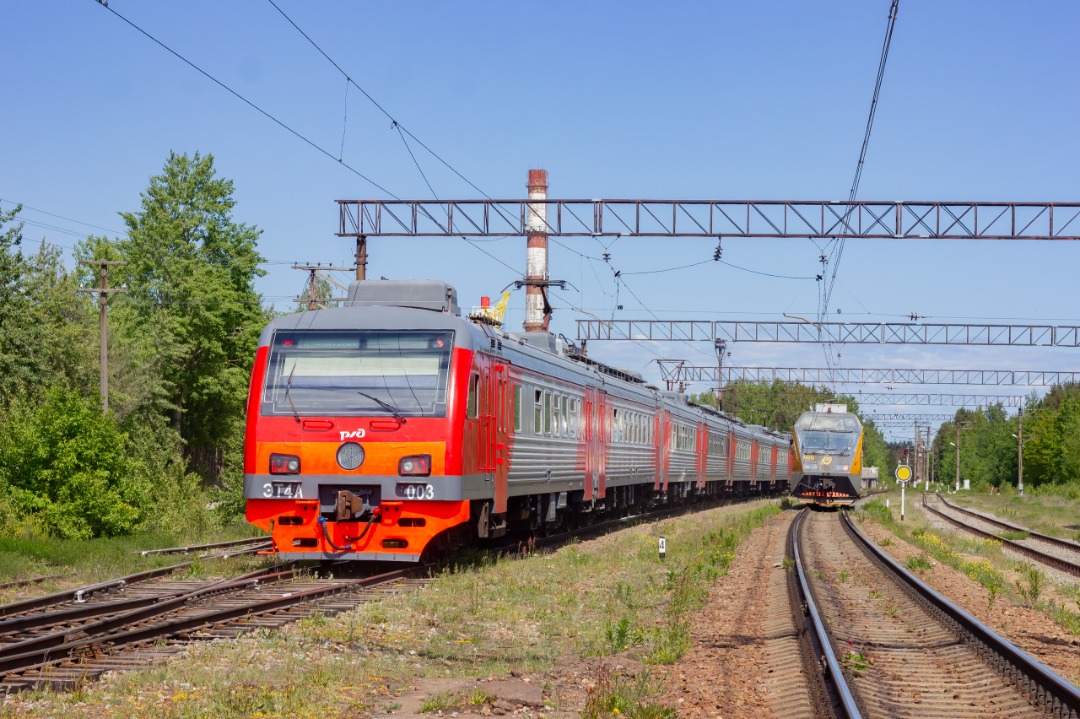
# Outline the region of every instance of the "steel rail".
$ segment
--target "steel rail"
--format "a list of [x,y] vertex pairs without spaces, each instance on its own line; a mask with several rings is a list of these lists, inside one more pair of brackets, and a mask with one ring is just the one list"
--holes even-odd
[[[410,567],[375,576],[337,582],[303,591],[287,593],[265,600],[217,610],[148,626],[123,629],[107,634],[84,637],[59,646],[40,647],[34,650],[11,656],[0,658],[0,674],[5,676],[17,672],[40,668],[56,662],[75,657],[80,650],[95,650],[104,647],[115,647],[174,637],[202,627],[220,624],[240,618],[274,612],[293,605],[358,588],[380,584],[415,573],[417,567]],[[131,626],[129,622],[120,626]]]
[[[925,493],[922,497],[922,507],[947,522],[965,531],[985,539],[990,539],[1000,542],[1009,549],[1059,570],[1080,578],[1080,565],[1068,561],[1045,553],[1015,541],[976,528],[966,524],[961,520],[950,516],[927,504]],[[1071,549],[1080,550],[1076,545],[1070,545]],[[981,515],[973,515],[982,519]],[[1029,531],[1020,529],[1015,531]]]
[[958,630],[961,638],[973,642],[980,653],[992,655],[994,666],[1015,683],[1020,691],[1026,691],[1029,700],[1057,716],[1080,716],[1080,690],[1068,682],[913,575],[879,547],[856,526],[844,511],[841,516],[842,525],[863,551],[895,578],[898,583]]
[[1024,532],[1033,537],[1054,545],[1074,551],[1080,552],[1080,544],[1034,531],[1018,525],[1011,524],[996,518],[992,518],[957,505],[948,501],[938,493],[934,494],[947,506],[960,512],[1010,531]]
[[827,670],[826,679],[830,679],[837,695],[839,707],[844,716],[850,719],[861,719],[861,713],[843,673],[842,668],[835,654],[828,632],[809,585],[804,568],[799,548],[801,541],[800,529],[808,510],[804,509],[798,514],[793,522],[791,537],[794,565],[803,600],[806,604],[807,613],[810,618],[810,625],[817,643],[821,647]]
[[269,545],[271,542],[269,538],[263,537],[254,537],[243,539],[178,547],[144,550],[140,550],[133,553],[143,556],[166,554],[179,554],[245,545],[254,544]]
[[0,618],[6,617],[67,602],[83,603],[90,595],[111,589],[115,589],[167,575],[191,566],[191,562],[182,563],[136,573],[99,583],[85,586],[79,588],[0,605]]
[[3,590],[31,585],[64,578],[65,575],[50,575],[27,578],[0,583],[0,590]]
[[[139,606],[95,622],[68,628],[61,631],[30,638],[0,647],[0,672],[11,671],[5,668],[8,660],[31,653],[51,650],[58,647],[74,646],[85,638],[92,638],[109,633],[121,627],[144,621],[179,608],[196,599],[270,582],[281,581],[294,577],[297,570],[272,573],[268,567],[239,577],[218,581],[191,591],[169,595],[152,604]],[[106,607],[106,615],[109,605],[98,605]]]

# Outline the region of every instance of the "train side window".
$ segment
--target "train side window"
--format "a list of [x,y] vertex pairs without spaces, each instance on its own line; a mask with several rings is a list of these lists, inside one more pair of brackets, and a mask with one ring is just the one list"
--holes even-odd
[[543,394],[541,390],[537,389],[534,393],[534,417],[533,430],[534,434],[539,435],[542,433],[542,418],[543,406],[542,402]]
[[515,433],[520,432],[522,427],[522,386],[518,383],[513,383],[513,415],[514,421],[513,425]]
[[563,397],[561,405],[561,416],[560,423],[561,425],[560,432],[563,437],[570,437],[569,407],[571,399],[567,397]]
[[478,404],[478,394],[480,379],[479,374],[473,373],[470,377],[467,405],[467,417],[474,418],[477,416]]
[[553,436],[559,436],[560,434],[559,416],[561,411],[562,397],[558,394],[553,394],[552,399],[552,412],[553,416],[552,431]]
[[569,436],[576,439],[578,435],[578,429],[580,421],[579,402],[578,398],[570,398]]

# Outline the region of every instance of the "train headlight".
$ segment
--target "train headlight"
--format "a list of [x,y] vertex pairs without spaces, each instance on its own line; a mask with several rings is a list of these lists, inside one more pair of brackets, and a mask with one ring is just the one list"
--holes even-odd
[[270,455],[270,474],[300,474],[300,460],[297,456],[274,453]]
[[363,448],[358,443],[352,442],[348,442],[341,445],[338,450],[336,456],[337,462],[342,469],[349,470],[354,470],[360,467],[364,461],[365,455]]
[[419,455],[403,457],[399,462],[399,475],[404,476],[429,476],[431,473],[431,456],[426,454],[424,455]]

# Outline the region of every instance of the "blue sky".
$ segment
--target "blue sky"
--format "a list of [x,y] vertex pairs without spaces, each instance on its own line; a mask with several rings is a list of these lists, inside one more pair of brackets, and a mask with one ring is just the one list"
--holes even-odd
[[[491,197],[523,197],[528,168],[547,168],[552,198],[845,199],[854,174],[887,19],[888,0],[800,3],[680,2],[307,3],[279,0],[280,7],[397,120]],[[228,94],[92,0],[3,4],[0,205],[15,202],[103,228],[122,230],[117,212],[135,210],[150,177],[160,171],[169,151],[213,153],[219,174],[236,182],[236,218],[261,228],[267,275],[257,284],[267,301],[283,309],[304,282],[292,261],[349,263],[352,242],[337,237],[337,199],[382,198],[386,195]],[[1076,201],[1080,149],[1077,140],[1080,5],[1073,2],[933,1],[902,0],[859,196],[868,200]],[[391,122],[340,75],[266,0],[202,2],[110,0],[111,7],[268,112],[403,199],[432,196]],[[941,321],[1077,322],[1075,273],[1080,250],[1075,244],[849,241],[831,304],[848,320],[903,321],[911,311]],[[554,329],[574,338],[579,310],[607,318],[781,318],[782,313],[814,315],[818,293],[815,281],[772,279],[712,263],[688,270],[626,277],[616,296],[613,267],[625,273],[683,265],[712,257],[709,240],[621,239],[606,248],[590,238],[551,247],[550,273],[575,287],[556,295]],[[371,239],[370,276],[443,279],[457,286],[463,306],[498,292],[524,271],[524,239],[513,237],[478,244],[498,261],[458,239]],[[842,366],[1076,369],[1070,350],[842,347]],[[808,240],[731,240],[724,242],[725,261],[792,277],[815,274],[819,249]],[[656,377],[655,356],[711,362],[710,346],[595,344],[593,356]],[[811,345],[732,346],[734,365],[822,366],[822,350]],[[26,238],[70,246],[93,227],[25,209]],[[440,198],[475,198],[478,193],[415,145],[420,166]],[[523,295],[511,298],[510,330],[522,320]],[[610,251],[611,267],[594,258]]]

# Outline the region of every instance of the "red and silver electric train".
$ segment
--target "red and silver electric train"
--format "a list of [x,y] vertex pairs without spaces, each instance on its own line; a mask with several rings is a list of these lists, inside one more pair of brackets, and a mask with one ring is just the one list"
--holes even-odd
[[435,281],[366,281],[352,284],[345,307],[304,312],[275,319],[263,330],[253,369],[247,411],[244,475],[247,520],[271,533],[274,552],[289,558],[418,561],[427,550],[439,551],[512,532],[531,533],[587,523],[594,517],[625,515],[652,505],[783,492],[791,478],[789,436],[741,423],[721,413],[688,403],[684,396],[655,390],[630,373],[612,369],[578,355],[566,340],[544,333],[510,334],[481,319],[461,317],[453,287]]

